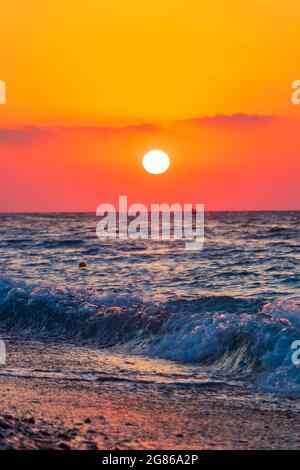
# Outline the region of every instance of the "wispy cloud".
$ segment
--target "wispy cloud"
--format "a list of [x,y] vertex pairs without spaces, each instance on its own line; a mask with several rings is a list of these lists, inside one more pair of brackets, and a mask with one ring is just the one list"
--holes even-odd
[[51,127],[31,126],[27,126],[4,128],[0,128],[0,144],[16,145],[29,144],[50,138],[59,134],[75,134],[79,132],[84,133],[92,133],[101,136],[106,136],[133,133],[147,133],[159,131],[160,127],[154,124],[139,124],[126,125],[116,127],[102,126],[55,126]]
[[31,126],[25,126],[21,127],[5,128],[0,128],[0,144],[16,145],[29,144],[37,141],[44,140],[52,135],[52,131],[48,128]]
[[[41,126],[30,126],[10,127],[0,128],[0,144],[13,145],[24,145],[42,141],[58,135],[67,135],[79,133],[92,133],[101,136],[106,137],[117,135],[125,135],[131,133],[148,133],[157,132],[162,129],[159,125],[146,123],[144,124],[132,124],[121,126],[55,126],[51,127]],[[279,119],[279,116],[271,115],[261,115],[237,113],[231,115],[215,114],[217,115],[194,118],[176,122],[181,123],[206,126],[223,127],[230,127],[259,125],[269,123]],[[172,122],[168,122],[166,126],[172,126]]]
[[186,122],[202,125],[215,126],[233,126],[254,125],[263,124],[271,122],[275,120],[279,119],[279,117],[274,115],[260,115],[252,114],[236,113],[231,115],[215,114],[217,115],[188,119]]
[[89,132],[105,136],[108,135],[118,134],[137,133],[146,133],[155,132],[160,130],[160,126],[154,124],[150,124],[146,123],[144,124],[132,124],[121,126],[78,126],[64,127],[60,127],[59,130],[63,132],[74,132],[78,131]]

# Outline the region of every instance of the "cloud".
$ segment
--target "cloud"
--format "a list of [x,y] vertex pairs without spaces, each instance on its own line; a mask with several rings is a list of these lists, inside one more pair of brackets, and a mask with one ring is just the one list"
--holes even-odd
[[0,128],[0,144],[17,145],[28,144],[32,143],[36,141],[44,140],[46,138],[50,137],[52,134],[51,130],[47,128],[31,126],[22,126],[24,127],[6,128]]
[[[85,133],[92,133],[103,137],[117,135],[125,135],[129,133],[148,133],[160,131],[161,127],[156,124],[144,123],[146,124],[132,124],[121,126],[55,126],[51,127],[35,126],[25,126],[6,128],[0,128],[0,144],[13,145],[25,145],[30,144],[54,137],[56,135],[67,134],[65,135],[77,134],[78,132]],[[266,124],[274,121],[280,119],[278,116],[270,115],[261,115],[238,113],[230,115],[217,114],[212,116],[207,116],[179,121],[176,123],[182,123],[206,126],[219,127],[230,127],[256,125]],[[172,121],[166,124],[172,127]]]
[[80,126],[62,127],[59,129],[63,132],[72,132],[76,131],[91,132],[103,136],[117,134],[138,133],[142,133],[155,132],[160,130],[160,126],[153,124],[149,124],[132,124],[121,126]]
[[126,125],[117,127],[99,126],[58,126],[50,127],[30,126],[26,126],[7,128],[0,128],[0,144],[16,145],[29,144],[53,137],[54,135],[61,134],[75,134],[79,132],[85,132],[97,134],[100,136],[106,136],[118,134],[137,133],[145,133],[158,131],[161,128],[157,125],[151,124],[140,124],[138,125]]
[[187,122],[195,124],[213,126],[233,126],[256,125],[263,124],[271,122],[280,118],[278,116],[270,115],[261,115],[238,113],[230,115],[217,114],[212,116],[196,118],[193,118],[186,121]]

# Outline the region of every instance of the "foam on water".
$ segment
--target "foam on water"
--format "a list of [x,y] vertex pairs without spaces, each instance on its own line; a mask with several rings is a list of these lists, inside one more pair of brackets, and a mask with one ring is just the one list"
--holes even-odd
[[[300,338],[299,292],[300,288],[300,212],[246,212],[242,213],[207,213],[205,219],[205,239],[204,250],[195,252],[185,251],[183,241],[113,240],[99,241],[96,236],[96,217],[92,214],[0,214],[0,327],[21,337],[51,339],[102,348],[113,348],[123,353],[138,354],[163,358],[207,369],[228,379],[236,377],[280,393],[300,393],[300,367],[292,363],[292,343]],[[86,270],[79,269],[79,262],[85,262]]]
[[[205,242],[203,251],[186,251],[182,240],[162,241],[152,240],[99,240],[96,235],[96,217],[92,214],[0,214],[0,274],[32,283],[42,281],[57,285],[96,289],[105,295],[125,293],[143,298],[174,301],[178,298],[192,300],[205,296],[212,296],[237,298],[299,300],[300,278],[299,266],[300,254],[300,212],[246,212],[242,213],[205,213]],[[78,270],[78,264],[84,260],[87,270]]]
[[192,302],[183,301],[155,303],[145,302],[139,297],[109,295],[104,296],[93,290],[63,288],[62,286],[30,285],[3,278],[0,283],[0,326],[8,331],[32,338],[57,339],[71,341],[81,345],[92,345],[101,348],[106,347],[132,354],[142,354],[187,363],[196,363],[201,367],[209,367],[211,371],[229,379],[240,378],[254,382],[265,388],[281,393],[293,393],[300,394],[300,368],[292,363],[292,343],[300,338],[300,307],[297,303],[277,301],[266,303],[259,301],[217,296],[200,298]]

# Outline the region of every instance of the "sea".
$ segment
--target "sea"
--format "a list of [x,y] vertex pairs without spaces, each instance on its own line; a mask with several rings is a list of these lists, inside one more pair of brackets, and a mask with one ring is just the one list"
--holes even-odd
[[[8,335],[28,341],[41,341],[59,345],[70,345],[76,349],[118,357],[118,365],[123,364],[123,374],[129,357],[136,358],[137,370],[127,370],[127,374],[137,380],[141,376],[150,380],[148,372],[151,363],[151,381],[179,383],[194,386],[211,382],[215,384],[244,384],[257,390],[277,395],[300,396],[300,212],[206,212],[205,217],[205,242],[202,250],[187,250],[183,240],[99,239],[96,234],[97,219],[94,213],[36,213],[0,214],[0,327],[3,338]],[[6,366],[1,366],[0,374],[22,373],[10,367],[8,351]],[[26,373],[38,374],[34,362]],[[146,360],[147,370],[142,371]],[[92,380],[94,371],[89,371]]]

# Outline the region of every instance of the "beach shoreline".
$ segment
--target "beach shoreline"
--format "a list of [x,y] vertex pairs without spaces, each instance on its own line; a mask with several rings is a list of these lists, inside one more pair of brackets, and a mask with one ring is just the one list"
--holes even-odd
[[[0,413],[0,449],[63,449],[126,450],[153,449],[297,449],[300,445],[300,418],[299,401],[289,398],[272,399],[272,395],[255,396],[242,389],[235,391],[209,383],[201,385],[162,383],[125,378],[126,367],[133,367],[135,360],[123,359],[123,375],[109,373],[105,370],[93,380],[89,379],[96,355],[108,364],[110,352],[94,352],[90,359],[77,347],[56,347],[40,342],[17,341],[8,339],[8,364],[0,369],[1,378],[0,385],[1,402]],[[74,375],[74,369],[78,369],[79,363],[83,376]],[[68,369],[62,375],[62,362],[68,363]],[[53,357],[61,352],[55,369]],[[36,364],[31,364],[34,357],[38,358]]]

